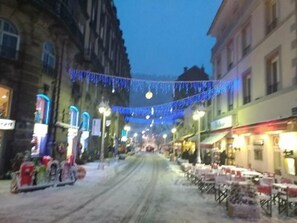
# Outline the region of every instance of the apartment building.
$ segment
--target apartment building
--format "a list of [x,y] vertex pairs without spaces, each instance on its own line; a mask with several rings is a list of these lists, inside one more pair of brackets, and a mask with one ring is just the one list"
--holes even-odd
[[[73,142],[78,133],[78,129],[82,129],[81,142],[85,150],[99,150],[100,138],[91,136],[92,118],[100,118],[97,107],[103,96],[111,105],[117,103],[123,106],[128,105],[128,92],[116,92],[112,93],[111,89],[99,85],[95,86],[83,81],[72,81],[68,71],[72,68],[116,75],[130,78],[130,65],[115,8],[112,0],[57,0],[53,1],[45,0],[9,0],[0,0],[0,128],[0,178],[10,169],[10,161],[18,152],[31,151],[31,155],[37,157],[48,155],[63,159],[62,155],[57,152],[57,147],[62,144],[70,150],[74,148]],[[111,124],[107,129],[107,144],[112,136],[118,134],[123,123],[120,116],[114,114],[109,119]]]
[[217,80],[232,81],[233,85],[226,94],[219,95],[213,100],[211,130],[213,134],[223,133],[212,146],[220,150],[227,150],[230,164],[248,167],[261,171],[266,171],[293,178],[296,174],[295,163],[297,155],[297,130],[296,126],[297,94],[297,0],[248,0],[240,1],[224,0],[221,5],[208,31],[208,35],[216,38],[216,43],[212,50],[213,78]]

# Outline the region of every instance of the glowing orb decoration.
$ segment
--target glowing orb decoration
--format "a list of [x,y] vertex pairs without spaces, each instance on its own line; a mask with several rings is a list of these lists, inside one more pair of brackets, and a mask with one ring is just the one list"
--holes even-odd
[[153,93],[149,90],[145,95],[146,99],[151,99],[153,97]]

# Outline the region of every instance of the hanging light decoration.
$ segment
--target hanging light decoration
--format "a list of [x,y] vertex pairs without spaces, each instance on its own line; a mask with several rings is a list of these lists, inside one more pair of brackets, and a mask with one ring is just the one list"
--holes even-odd
[[158,92],[165,93],[175,93],[175,90],[179,91],[183,91],[187,93],[191,90],[196,94],[200,93],[208,89],[215,88],[225,87],[220,85],[223,83],[223,86],[226,81],[218,80],[191,81],[167,81],[145,80],[124,77],[120,75],[119,76],[97,73],[89,71],[73,69],[69,69],[68,71],[72,81],[82,81],[86,80],[87,85],[91,83],[96,85],[100,84],[104,86],[112,86],[115,91],[118,89],[123,89],[130,90],[131,85],[135,91],[145,91],[149,83],[150,88],[147,94],[148,97],[153,97],[153,92],[157,94]]
[[150,100],[153,96],[153,94],[151,90],[150,89],[150,85],[149,88],[145,95],[146,99]]

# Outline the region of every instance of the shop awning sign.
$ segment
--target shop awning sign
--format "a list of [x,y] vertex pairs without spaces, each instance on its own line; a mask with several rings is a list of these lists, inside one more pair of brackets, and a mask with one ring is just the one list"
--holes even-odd
[[0,119],[0,130],[11,130],[15,128],[15,120],[4,119]]

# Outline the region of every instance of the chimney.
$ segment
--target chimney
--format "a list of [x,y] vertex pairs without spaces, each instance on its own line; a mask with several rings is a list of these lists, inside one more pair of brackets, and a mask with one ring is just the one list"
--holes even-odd
[[185,73],[188,69],[188,67],[184,67],[184,71]]
[[205,73],[205,69],[203,65],[201,67],[202,72]]

